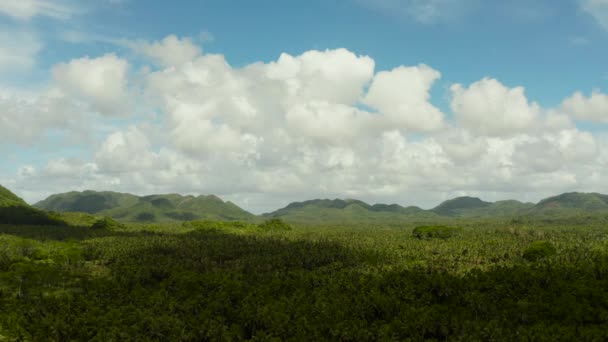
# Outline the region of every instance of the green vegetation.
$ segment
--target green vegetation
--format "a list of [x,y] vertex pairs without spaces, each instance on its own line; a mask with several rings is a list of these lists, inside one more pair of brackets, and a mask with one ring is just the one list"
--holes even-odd
[[119,223],[112,219],[107,217],[105,217],[98,220],[91,225],[91,229],[96,229],[113,230],[126,228],[123,224]]
[[451,227],[436,225],[434,226],[420,226],[415,228],[412,233],[416,238],[421,239],[428,239],[435,238],[446,239],[454,236],[460,233],[463,229],[456,227]]
[[[86,227],[0,226],[0,330],[7,340],[298,340],[324,341],[347,340],[448,340],[479,341],[494,340],[599,341],[608,339],[608,231],[604,223],[580,221],[575,224],[514,224],[504,221],[457,220],[462,232],[455,238],[426,240],[413,237],[414,226],[294,227],[290,230],[265,230],[251,223],[200,221],[152,226],[131,224],[120,230],[91,229]],[[530,263],[523,256],[536,241],[546,241],[555,246],[555,252]]]
[[550,242],[546,241],[536,241],[526,248],[523,254],[523,258],[529,261],[536,261],[556,254],[556,248]]
[[0,185],[0,224],[28,224],[51,225],[64,225],[65,223],[58,216],[31,207],[23,200],[4,187]]
[[155,223],[200,220],[253,220],[255,216],[230,202],[225,202],[213,195],[205,196],[184,196],[176,194],[156,195],[138,197],[130,194],[110,192],[83,191],[85,192],[71,192],[54,195],[34,205],[38,208],[60,212],[73,212],[78,211],[108,217],[125,222]]
[[304,224],[346,224],[381,223],[388,224],[392,223],[396,224],[404,222],[437,220],[438,215],[432,212],[421,209],[417,207],[409,207],[405,208],[396,204],[387,205],[383,204],[370,205],[364,202],[357,200],[324,199],[322,200],[313,200],[302,202],[294,202],[283,208],[273,212],[262,215],[266,218],[280,218],[288,222]]
[[[306,341],[446,341],[608,341],[608,216],[592,202],[604,195],[584,194],[560,197],[532,206],[513,201],[490,203],[470,198],[450,202],[434,212],[391,205],[370,205],[354,200],[321,200],[296,203],[265,217],[266,221],[209,219],[195,208],[206,202],[208,208],[224,208],[225,202],[215,198],[172,195],[137,197],[123,218],[143,217],[141,222],[122,223],[101,213],[126,209],[121,206],[96,212],[51,214],[32,208],[2,188],[9,216],[36,219],[38,213],[65,225],[9,223],[0,225],[0,340],[16,341],[129,340],[171,341]],[[158,222],[167,212],[179,212],[196,214],[198,219]],[[536,216],[535,212],[545,206],[565,208],[569,216]],[[507,208],[520,208],[524,213],[509,217]],[[503,213],[488,218],[490,211]],[[145,219],[146,213],[154,216],[154,220]]]
[[278,230],[291,230],[292,228],[291,226],[282,220],[277,218],[274,218],[267,220],[257,226],[261,229],[267,231]]

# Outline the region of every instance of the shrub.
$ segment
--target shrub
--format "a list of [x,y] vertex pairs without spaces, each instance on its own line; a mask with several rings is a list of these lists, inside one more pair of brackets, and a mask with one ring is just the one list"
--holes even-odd
[[549,256],[556,254],[556,249],[550,242],[546,241],[536,241],[528,246],[524,252],[523,255],[524,258],[529,261],[536,261]]
[[67,224],[59,218],[56,214],[46,212],[24,205],[10,205],[12,206],[0,207],[0,224],[35,225],[45,225],[64,226]]
[[420,226],[416,227],[413,231],[413,236],[419,239],[428,239],[435,238],[446,239],[456,235],[462,231],[462,229],[457,227],[452,227],[436,225],[437,226]]
[[211,230],[234,229],[245,229],[250,227],[251,225],[243,222],[235,221],[223,221],[201,220],[197,220],[195,221],[191,221],[183,222],[182,226],[186,228],[192,228],[200,230]]
[[102,230],[109,230],[120,229],[125,227],[124,225],[108,217],[105,217],[98,220],[94,223],[91,225],[91,229]]
[[291,226],[284,221],[280,219],[276,218],[271,218],[273,219],[269,219],[262,223],[258,225],[259,228],[263,230],[291,230],[292,228]]
[[150,222],[155,221],[155,216],[153,213],[147,212],[142,212],[135,217],[136,221],[143,222]]

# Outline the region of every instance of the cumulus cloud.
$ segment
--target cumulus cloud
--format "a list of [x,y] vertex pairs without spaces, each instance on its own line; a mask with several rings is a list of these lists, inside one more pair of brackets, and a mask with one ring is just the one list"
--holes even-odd
[[581,0],[581,6],[583,10],[589,14],[594,17],[594,18],[604,29],[608,30],[608,0]]
[[191,41],[189,37],[179,38],[174,35],[169,35],[160,41],[152,42],[145,42],[141,41],[137,42],[130,42],[126,44],[138,52],[150,58],[161,66],[178,66],[184,63],[191,61],[202,54],[202,49]]
[[83,118],[78,127],[103,127],[107,134],[91,134],[90,157],[70,158],[59,154],[42,166],[21,165],[12,176],[1,175],[1,180],[32,199],[67,189],[106,189],[144,194],[169,192],[192,193],[214,193],[256,212],[272,210],[291,201],[319,197],[352,197],[372,201],[431,206],[448,197],[467,194],[492,199],[520,198],[531,192],[541,196],[567,190],[591,190],[608,185],[604,170],[608,165],[608,141],[574,126],[569,117],[585,116],[566,109],[571,105],[599,120],[601,112],[593,95],[578,101],[567,99],[559,109],[544,109],[527,98],[522,87],[509,88],[496,79],[484,78],[468,86],[456,84],[450,88],[453,121],[431,103],[430,90],[442,74],[426,64],[376,71],[374,59],[343,49],[321,51],[309,51],[299,55],[282,54],[276,60],[235,67],[219,54],[192,53],[189,57],[147,69],[142,76],[140,106],[151,106],[156,115],[129,118],[129,126],[116,125],[111,117],[85,114],[94,110],[109,114],[123,103],[132,81],[128,79],[128,62],[113,55],[80,58],[55,67],[52,88],[36,96],[5,93],[0,100],[0,142],[31,141],[34,137],[68,129],[75,118]]
[[70,18],[73,14],[74,10],[60,1],[54,0],[6,0],[0,2],[0,13],[7,15],[20,20],[28,20],[36,16],[44,16],[56,19],[60,19],[62,20]]
[[282,82],[286,87],[288,93],[287,104],[296,102],[317,101],[325,101],[348,105],[353,104],[359,100],[363,92],[363,88],[373,77],[375,63],[369,56],[358,56],[344,48],[334,50],[318,51],[314,50],[306,52],[299,56],[295,57],[288,54],[282,54],[277,61],[266,66],[266,74],[269,79]]
[[56,84],[68,93],[80,97],[91,105],[94,110],[106,115],[125,115],[121,111],[126,101],[127,87],[127,74],[129,63],[125,60],[120,58],[113,54],[107,54],[103,56],[96,58],[85,57],[73,60],[67,63],[62,63],[55,66],[52,71],[54,80]]
[[508,88],[495,79],[485,78],[466,87],[456,84],[451,87],[452,96],[451,107],[460,125],[478,134],[493,136],[502,136],[529,131],[535,125],[540,113],[540,107],[535,103],[529,103],[522,87]]
[[432,85],[440,76],[439,72],[425,65],[414,67],[399,67],[389,71],[380,72],[376,74],[364,100],[365,103],[379,110],[381,114],[387,117],[389,125],[417,131],[431,131],[439,129],[443,123],[443,114],[429,102],[430,96],[429,92]]
[[608,123],[608,95],[600,93],[599,91],[593,91],[590,96],[587,97],[580,92],[576,92],[570,97],[564,100],[562,103],[561,110],[579,120]]

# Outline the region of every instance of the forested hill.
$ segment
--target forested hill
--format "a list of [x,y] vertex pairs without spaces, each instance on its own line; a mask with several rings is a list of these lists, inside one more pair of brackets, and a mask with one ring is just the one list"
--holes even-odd
[[404,207],[397,204],[380,204],[370,205],[360,200],[320,199],[292,203],[283,208],[270,213],[263,214],[264,217],[275,217],[294,222],[318,223],[383,222],[416,221],[457,218],[525,217],[530,218],[563,217],[587,214],[603,214],[608,215],[608,196],[595,193],[567,193],[541,200],[538,204],[521,202],[514,200],[505,200],[493,202],[487,202],[475,197],[459,197],[445,201],[430,210],[425,210],[414,206]]
[[131,222],[159,222],[184,221],[204,219],[221,220],[248,220],[255,219],[254,215],[242,209],[230,201],[224,201],[215,195],[201,196],[184,196],[177,194],[138,196],[126,193],[108,192],[85,191],[81,192],[71,192],[53,195],[46,199],[33,205],[41,209],[62,212],[84,212],[92,214],[108,216],[119,220]]
[[6,188],[0,185],[0,224],[30,224],[53,225],[59,225],[64,224],[64,222],[41,210],[34,208],[29,205],[22,199]]
[[412,206],[408,207],[403,207],[397,204],[380,204],[370,205],[360,200],[348,199],[344,200],[340,199],[318,199],[301,202],[294,202],[283,208],[271,213],[263,214],[264,217],[280,218],[290,222],[309,223],[372,223],[379,222],[386,223],[416,220],[431,220],[439,217],[436,213]]
[[[588,215],[608,215],[608,196],[596,193],[581,193],[571,192],[543,199],[536,204],[510,200],[488,202],[478,198],[465,196],[444,201],[434,208],[427,210],[414,206],[405,207],[398,204],[377,204],[371,205],[358,199],[317,199],[300,202],[294,202],[281,209],[261,215],[264,218],[280,218],[290,222],[314,224],[324,223],[335,224],[366,223],[393,223],[419,221],[428,221],[457,218],[525,217],[532,218],[549,218]],[[111,192],[83,191],[53,195],[33,206],[40,209],[61,212],[84,212],[97,215],[104,215],[126,222],[161,222],[197,220],[201,219],[250,221],[259,218],[230,202],[213,195],[203,196],[186,196],[175,194],[140,196],[125,193]],[[1,192],[11,194],[4,196],[14,201],[21,200],[3,187]]]

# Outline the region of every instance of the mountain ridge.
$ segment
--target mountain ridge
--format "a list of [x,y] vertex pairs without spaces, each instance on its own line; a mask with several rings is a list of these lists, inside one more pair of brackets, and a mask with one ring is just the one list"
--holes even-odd
[[34,207],[41,209],[62,212],[85,212],[90,214],[103,215],[127,222],[157,222],[186,221],[202,219],[233,220],[250,220],[256,217],[229,201],[225,202],[220,198],[214,195],[182,195],[174,193],[139,196],[127,193],[86,190],[81,192],[75,191],[52,195],[45,199],[36,203]]
[[430,209],[425,209],[415,206],[404,206],[395,203],[389,204],[378,203],[370,204],[358,199],[323,198],[294,202],[276,210],[258,215],[251,214],[230,201],[224,201],[216,195],[181,195],[176,193],[139,196],[120,192],[87,190],[80,192],[74,191],[50,196],[46,199],[35,204],[36,208],[58,211],[82,211],[95,214],[101,214],[125,221],[144,222],[183,221],[199,219],[238,220],[253,220],[261,218],[279,218],[293,222],[320,223],[348,223],[357,222],[368,223],[379,222],[426,221],[436,219],[463,218],[504,217],[510,216],[537,217],[576,215],[587,212],[608,212],[608,195],[593,193],[571,192],[545,198],[536,203],[523,202],[515,200],[485,201],[477,197],[463,196],[449,199]]

